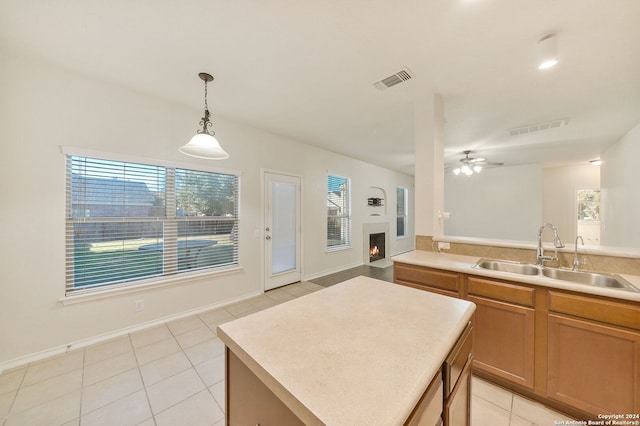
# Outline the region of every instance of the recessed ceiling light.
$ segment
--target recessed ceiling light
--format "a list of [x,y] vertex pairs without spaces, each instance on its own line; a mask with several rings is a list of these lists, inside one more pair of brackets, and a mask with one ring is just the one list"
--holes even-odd
[[538,53],[538,69],[547,69],[552,67],[556,65],[559,61],[558,56],[558,45],[557,36],[554,34],[546,34],[539,39],[537,43]]
[[594,160],[591,160],[590,163],[591,165],[596,166],[600,166],[602,164],[602,160],[598,159]]

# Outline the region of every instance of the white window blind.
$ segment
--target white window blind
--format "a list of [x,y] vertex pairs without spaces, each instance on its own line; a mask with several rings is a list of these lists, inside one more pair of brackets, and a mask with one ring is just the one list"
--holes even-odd
[[350,246],[351,242],[351,203],[350,180],[344,177],[328,174],[327,181],[327,249],[336,249]]
[[402,237],[407,235],[407,195],[408,191],[406,188],[398,187],[396,191],[397,197],[397,222],[396,237]]
[[238,264],[238,203],[239,175],[225,174],[166,167],[162,166],[67,155],[66,268],[66,294],[112,286],[122,286],[146,279],[206,269],[224,268]]

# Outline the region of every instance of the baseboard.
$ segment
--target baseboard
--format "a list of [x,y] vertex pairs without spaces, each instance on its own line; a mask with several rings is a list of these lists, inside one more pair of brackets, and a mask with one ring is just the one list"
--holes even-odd
[[0,373],[54,356],[92,345],[104,342],[112,339],[160,325],[169,322],[211,310],[220,308],[264,293],[260,290],[234,298],[170,315],[153,320],[138,324],[70,343],[13,359],[8,361],[0,362]]
[[329,275],[341,272],[345,270],[361,266],[364,264],[362,262],[351,265],[334,268],[317,273],[303,276],[303,281],[308,281]]

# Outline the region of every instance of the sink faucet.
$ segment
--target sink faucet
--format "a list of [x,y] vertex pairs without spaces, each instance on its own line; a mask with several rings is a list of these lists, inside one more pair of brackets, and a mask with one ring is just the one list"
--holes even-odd
[[[558,260],[557,253],[557,248],[561,248],[565,246],[560,239],[557,228],[552,224],[548,223],[544,223],[539,230],[538,236],[537,261],[537,265],[543,266],[544,261],[554,261]],[[554,256],[544,256],[544,250],[542,244],[542,234],[545,228],[549,228],[553,231],[554,241],[554,245],[556,248]]]
[[573,266],[572,270],[576,272],[579,268],[580,263],[578,257],[578,238],[582,243],[582,245],[584,245],[584,241],[582,236],[578,235],[576,238],[575,243],[575,249],[573,261]]

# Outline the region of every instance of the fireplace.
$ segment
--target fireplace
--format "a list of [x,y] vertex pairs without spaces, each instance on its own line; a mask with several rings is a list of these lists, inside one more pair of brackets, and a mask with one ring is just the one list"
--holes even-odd
[[385,258],[385,243],[386,237],[384,232],[380,233],[375,233],[369,234],[369,262],[374,262]]

